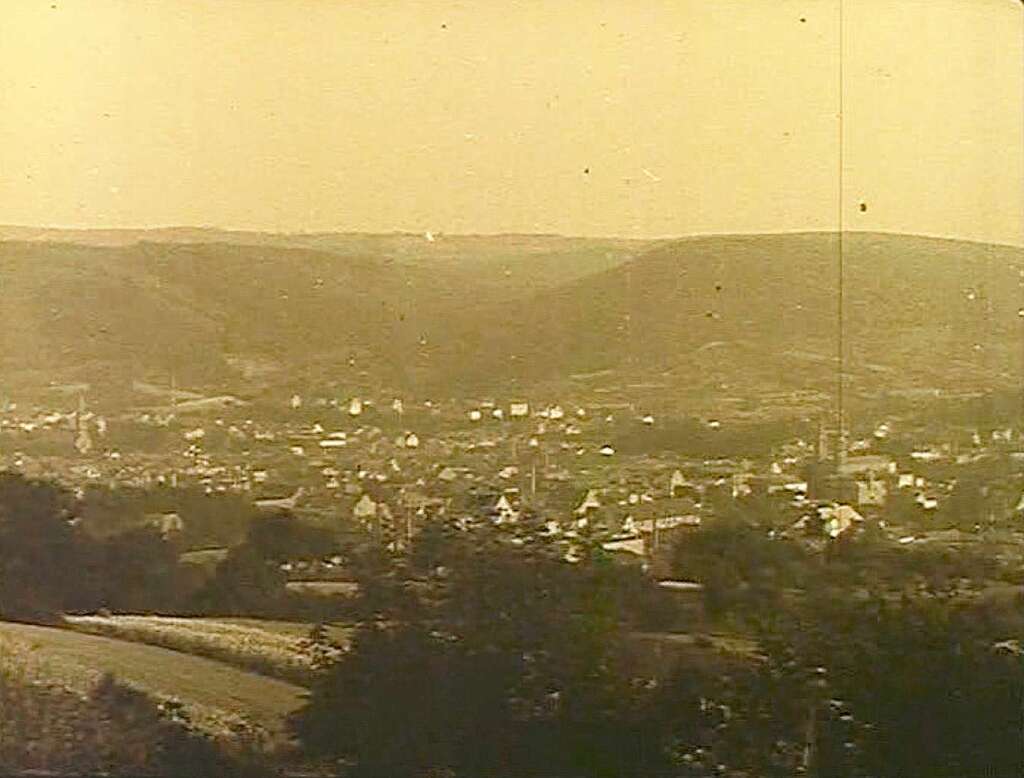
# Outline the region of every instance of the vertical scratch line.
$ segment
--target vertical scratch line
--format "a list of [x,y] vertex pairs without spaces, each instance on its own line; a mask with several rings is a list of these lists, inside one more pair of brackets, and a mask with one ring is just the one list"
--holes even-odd
[[838,436],[835,461],[837,476],[841,475],[840,466],[844,453],[845,436],[844,431],[844,372],[845,366],[844,307],[844,101],[844,27],[843,0],[837,0],[838,22],[838,112],[837,121],[838,143],[837,244],[837,363],[836,392],[837,432]]
[[[1017,435],[1019,440],[1021,432],[1020,425],[1024,416],[1024,263],[1016,262],[1019,307],[1017,313],[1017,325],[1019,336],[1021,340],[1021,404],[1017,421]],[[1021,140],[1021,147],[1024,152],[1024,81],[1021,85],[1021,115],[1022,119]],[[1018,10],[1020,14],[1021,38],[1021,53],[1024,58],[1024,0],[1022,0],[1022,8]],[[1020,230],[1022,250],[1024,250],[1024,210],[1022,210]],[[1021,700],[1018,723],[1024,727],[1024,700]],[[1019,182],[1020,192],[1024,195],[1024,181]]]

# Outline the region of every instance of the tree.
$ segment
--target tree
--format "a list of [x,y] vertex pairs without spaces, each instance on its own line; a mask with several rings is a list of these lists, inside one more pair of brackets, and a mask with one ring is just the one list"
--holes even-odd
[[164,540],[155,528],[143,527],[126,531],[94,544],[91,569],[96,600],[93,606],[127,613],[156,612],[172,612],[184,602],[186,582],[174,545]]
[[363,595],[370,603],[349,652],[313,687],[309,703],[293,720],[295,731],[312,754],[353,764],[357,775],[417,776],[440,770],[456,776],[613,776],[635,771],[649,775],[669,766],[662,743],[664,728],[654,724],[644,703],[652,696],[646,685],[635,683],[627,666],[625,636],[630,621],[628,588],[621,585],[620,568],[593,548],[574,565],[563,560],[564,549],[536,540],[527,527],[509,531],[484,524],[473,531],[432,531],[424,548],[394,562],[388,575],[367,580]]
[[705,605],[711,615],[734,613],[761,618],[779,608],[785,588],[802,585],[808,566],[814,564],[804,550],[794,542],[781,538],[770,538],[766,530],[737,519],[725,519],[702,528],[673,547],[672,563],[673,575],[699,581],[704,585]]
[[[1019,723],[1024,704],[1024,667],[1016,643],[1001,644],[997,637],[1007,626],[992,622],[987,614],[948,599],[929,597],[893,599],[879,596],[864,602],[830,601],[793,618],[762,638],[767,664],[792,689],[788,699],[805,708],[805,720],[812,720],[813,774],[823,776],[875,776],[881,778],[952,778],[956,776],[1019,777],[1024,767],[1024,740]],[[805,680],[818,673],[823,689],[815,693]]]
[[268,516],[261,516],[254,519],[249,528],[245,542],[250,545],[257,554],[268,560],[283,562],[291,559],[321,557],[331,552],[337,544],[334,535],[330,530],[304,523],[287,513],[283,512]]
[[0,473],[0,613],[8,618],[25,619],[48,619],[86,594],[81,590],[81,547],[69,520],[71,516],[71,497],[65,490],[46,482],[29,480],[12,473]]
[[214,575],[197,593],[193,602],[193,608],[199,612],[235,615],[269,614],[278,615],[286,598],[286,575],[275,562],[267,559],[251,544],[244,543],[233,548],[218,566]]

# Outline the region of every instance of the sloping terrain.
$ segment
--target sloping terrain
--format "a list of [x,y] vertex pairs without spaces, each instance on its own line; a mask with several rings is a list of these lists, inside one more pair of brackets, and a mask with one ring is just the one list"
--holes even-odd
[[300,687],[212,660],[159,647],[49,627],[0,621],[0,637],[29,645],[39,661],[50,665],[56,675],[72,675],[76,673],[112,673],[119,680],[159,699],[178,699],[197,716],[215,722],[218,717],[226,719],[240,716],[279,738],[284,736],[284,718],[302,705],[305,690]]
[[[344,363],[352,350],[371,350],[384,367],[401,365],[402,350],[417,341],[425,317],[436,318],[436,308],[452,290],[438,282],[437,274],[394,268],[373,259],[337,258],[329,254],[300,249],[268,249],[217,244],[141,244],[116,248],[52,244],[0,243],[0,271],[6,303],[0,310],[0,363],[7,369],[32,369],[62,373],[84,368],[87,377],[94,378],[98,366],[118,370],[137,378],[174,371],[194,381],[226,375],[225,355],[236,353],[269,356],[285,365],[317,354]],[[432,293],[422,294],[429,281]]]
[[[723,370],[798,384],[811,375],[823,380],[835,375],[840,301],[838,243],[835,233],[696,237],[665,244],[630,262],[535,297],[512,316],[494,315],[474,350],[484,358],[495,357],[489,368],[528,380],[558,372],[579,373],[611,369],[636,375],[669,369],[675,378]],[[849,372],[889,382],[975,378],[982,382],[1017,376],[1020,368],[1021,305],[1024,300],[1020,274],[1024,253],[1017,248],[908,236],[853,233],[844,235],[842,274],[843,348]]]
[[504,295],[518,296],[548,288],[610,268],[639,255],[659,242],[654,240],[572,237],[553,235],[425,235],[405,233],[376,234],[362,233],[269,233],[186,227],[80,230],[0,226],[0,242],[60,243],[107,248],[125,248],[144,243],[175,245],[216,244],[269,249],[304,249],[358,260],[374,258],[388,264],[396,263],[455,275],[463,285]]
[[[94,245],[46,242],[53,234],[0,231],[27,240],[0,242],[0,368],[8,375],[40,380],[152,380],[165,385],[173,372],[182,383],[233,388],[245,379],[239,363],[268,366],[299,383],[373,376],[387,384],[457,394],[489,387],[567,380],[571,375],[611,371],[612,381],[668,380],[675,386],[823,389],[834,382],[839,331],[839,240],[835,233],[715,236],[653,242],[526,236],[299,235],[284,236],[187,230],[154,231],[171,242],[145,242],[154,232],[67,235]],[[989,385],[1015,381],[1021,372],[1024,253],[1018,248],[900,235],[849,233],[843,236],[842,291],[843,347],[852,388]],[[239,242],[199,242],[200,237]]]
[[[229,383],[237,377],[229,366],[234,358],[277,365],[281,369],[368,370],[398,384],[410,382],[409,370],[425,370],[441,376],[447,368],[433,361],[435,345],[454,332],[472,331],[477,312],[613,265],[638,252],[638,242],[515,236],[424,239],[420,236],[268,236],[189,230],[153,231],[175,242],[147,242],[154,233],[70,232],[65,237],[78,242],[56,243],[45,240],[65,233],[7,229],[0,233],[26,240],[0,242],[0,277],[5,303],[0,309],[0,369],[31,375],[41,381],[109,378],[121,384],[148,377],[166,381],[170,372],[191,383]],[[196,242],[203,238],[231,238],[241,243]]]

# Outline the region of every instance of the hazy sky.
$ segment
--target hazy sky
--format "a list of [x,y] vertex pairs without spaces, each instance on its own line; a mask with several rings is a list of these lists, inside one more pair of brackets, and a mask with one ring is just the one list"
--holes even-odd
[[[838,216],[838,0],[680,0],[396,1],[260,0],[4,0],[0,34],[0,223],[71,226],[207,225],[274,230],[545,232],[641,236],[836,228]],[[876,229],[1022,242],[1024,204],[1022,148],[1022,5],[1014,0],[846,0],[844,12],[845,226],[852,229]]]

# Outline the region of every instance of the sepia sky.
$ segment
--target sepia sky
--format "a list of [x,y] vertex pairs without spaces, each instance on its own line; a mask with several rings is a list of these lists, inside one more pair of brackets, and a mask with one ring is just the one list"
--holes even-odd
[[[838,215],[838,0],[633,0],[439,1],[431,0],[124,0],[5,0],[0,28],[0,223],[83,227],[197,225],[282,231],[325,230],[558,233],[644,236],[837,228]],[[946,235],[1010,243],[1024,243],[1024,162],[1022,158],[1022,5],[1012,0],[846,0],[844,11],[844,225],[848,228]]]

